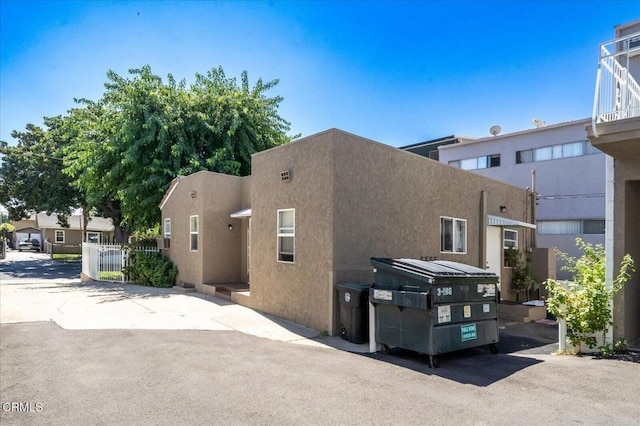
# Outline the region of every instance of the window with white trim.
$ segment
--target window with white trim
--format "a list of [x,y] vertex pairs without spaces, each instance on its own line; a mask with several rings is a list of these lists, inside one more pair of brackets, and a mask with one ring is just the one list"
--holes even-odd
[[65,241],[65,231],[63,230],[56,230],[55,233],[55,243],[64,243]]
[[505,249],[509,248],[513,248],[517,249],[518,247],[518,230],[504,229],[503,232],[503,241],[504,247]]
[[164,219],[164,223],[163,232],[164,238],[171,238],[171,218],[166,218]]
[[86,241],[90,243],[92,243],[99,244],[101,240],[101,233],[95,232],[87,232],[86,235]]
[[466,253],[467,238],[466,229],[467,221],[463,219],[452,218],[448,217],[441,217],[441,252],[454,253]]
[[283,209],[277,211],[277,249],[278,255],[277,260],[280,262],[294,263],[295,253],[295,209]]
[[189,222],[190,224],[190,251],[194,252],[198,252],[198,242],[199,224],[199,220],[198,215],[192,215]]

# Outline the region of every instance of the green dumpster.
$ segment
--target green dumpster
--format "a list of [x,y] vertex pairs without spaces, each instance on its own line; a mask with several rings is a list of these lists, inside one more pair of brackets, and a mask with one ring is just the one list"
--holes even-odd
[[340,334],[342,338],[351,342],[359,344],[369,341],[369,290],[372,284],[368,283],[339,283],[337,286],[340,309]]
[[409,259],[371,258],[371,264],[374,269],[374,283],[370,291],[370,299],[375,308],[375,338],[382,346],[383,353],[394,346],[428,354],[431,367],[437,367],[435,355],[488,344],[492,353],[497,353],[498,327],[497,305],[499,301],[499,293],[497,289],[498,278],[495,274],[473,266],[449,261],[429,261]]

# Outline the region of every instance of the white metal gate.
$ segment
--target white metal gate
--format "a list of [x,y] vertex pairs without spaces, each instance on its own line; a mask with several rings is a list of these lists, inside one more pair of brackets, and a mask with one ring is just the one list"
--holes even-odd
[[[82,273],[91,279],[99,281],[122,282],[128,281],[128,277],[125,275],[124,270],[128,263],[130,248],[115,244],[82,243]],[[140,248],[135,248],[136,251],[142,251],[146,253],[153,253],[158,252],[158,247],[144,247]]]

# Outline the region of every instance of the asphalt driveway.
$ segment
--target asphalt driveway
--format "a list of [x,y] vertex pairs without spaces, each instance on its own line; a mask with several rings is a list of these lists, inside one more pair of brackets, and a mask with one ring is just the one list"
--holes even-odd
[[580,357],[552,355],[553,346],[548,339],[554,330],[517,325],[506,326],[501,338],[501,354],[493,355],[483,348],[457,352],[441,358],[441,369],[430,369],[422,356],[406,351],[395,351],[390,354],[357,354],[331,343],[342,339],[323,338],[318,332],[213,298],[180,294],[167,290],[103,283],[82,284],[72,277],[57,275],[53,278],[19,277],[7,265],[7,260],[0,262],[0,423],[4,424],[452,424],[541,424],[572,423],[595,424],[637,424],[640,412],[637,400],[640,389],[640,364]]

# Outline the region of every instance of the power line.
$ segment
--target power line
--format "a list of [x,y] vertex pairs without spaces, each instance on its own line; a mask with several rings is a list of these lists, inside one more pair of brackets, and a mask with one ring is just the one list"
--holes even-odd
[[594,193],[590,194],[573,194],[551,195],[539,195],[536,197],[540,200],[554,200],[567,199],[590,198],[604,198],[606,194],[604,193]]

